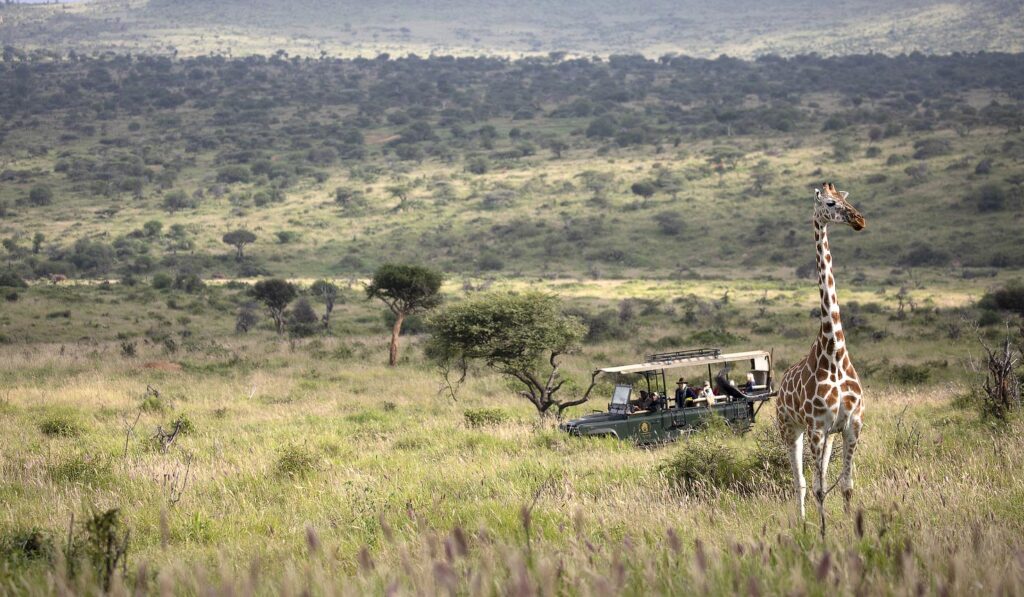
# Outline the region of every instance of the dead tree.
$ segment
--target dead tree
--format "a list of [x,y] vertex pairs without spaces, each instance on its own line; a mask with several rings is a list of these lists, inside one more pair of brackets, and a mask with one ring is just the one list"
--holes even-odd
[[1005,420],[1011,412],[1019,410],[1021,406],[1021,380],[1016,370],[1020,360],[1020,350],[1024,347],[1014,347],[1011,341],[1009,330],[998,348],[994,349],[981,340],[982,346],[986,353],[986,377],[982,387],[984,391],[983,402],[983,410],[985,414],[999,420]]
[[182,419],[179,419],[175,421],[173,428],[168,432],[163,430],[162,426],[158,426],[154,436],[154,440],[161,451],[161,453],[166,453],[179,434],[182,428]]

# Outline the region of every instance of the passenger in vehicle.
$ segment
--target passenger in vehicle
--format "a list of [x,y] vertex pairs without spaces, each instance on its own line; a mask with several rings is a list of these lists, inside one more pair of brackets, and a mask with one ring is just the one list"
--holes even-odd
[[728,384],[735,387],[735,383],[730,379],[728,366],[720,370],[715,377],[715,385],[714,394],[719,395],[724,395],[728,396],[730,393],[724,384]]
[[677,386],[674,397],[677,408],[691,407],[694,406],[694,399],[698,398],[698,394],[696,390],[689,386],[685,378],[681,377],[677,382]]
[[753,372],[748,372],[746,377],[746,381],[742,389],[744,393],[749,394],[753,393],[755,383],[754,376]]
[[715,394],[711,386],[710,381],[706,380],[703,387],[701,392],[700,397],[709,399],[713,398]]
[[641,390],[639,394],[639,398],[630,402],[630,405],[634,408],[629,412],[634,412],[638,410],[645,410],[649,407],[650,399],[649,393],[645,390]]

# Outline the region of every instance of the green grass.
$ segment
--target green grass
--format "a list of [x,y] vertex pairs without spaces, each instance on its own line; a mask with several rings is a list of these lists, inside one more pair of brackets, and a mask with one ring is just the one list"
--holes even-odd
[[[806,526],[794,519],[786,462],[775,440],[770,405],[746,437],[712,431],[661,449],[642,449],[608,439],[589,441],[567,437],[545,422],[500,377],[474,370],[457,403],[436,392],[438,376],[422,359],[416,337],[403,343],[407,359],[397,368],[385,367],[387,327],[371,317],[359,336],[280,341],[266,327],[244,336],[225,334],[214,349],[169,356],[161,345],[140,343],[136,358],[123,358],[115,336],[85,344],[31,343],[0,347],[0,376],[6,387],[0,424],[0,493],[8,507],[0,518],[0,537],[18,539],[29,529],[61,550],[72,514],[80,525],[94,510],[118,507],[130,538],[128,587],[143,574],[185,592],[198,590],[205,577],[219,587],[244,582],[248,561],[261,561],[258,592],[338,588],[375,592],[396,583],[408,592],[436,592],[448,586],[477,595],[521,583],[557,591],[677,592],[697,588],[717,594],[755,585],[763,592],[904,591],[923,581],[926,590],[1013,587],[1023,582],[1013,570],[979,564],[1007,560],[1019,547],[1022,486],[1014,467],[1024,451],[1016,421],[1004,432],[982,423],[974,409],[953,406],[974,378],[961,367],[965,344],[942,341],[943,323],[979,293],[974,281],[937,281],[916,290],[945,309],[896,321],[892,304],[866,311],[864,325],[887,328],[891,335],[874,342],[851,335],[851,349],[867,385],[866,427],[858,456],[854,512],[845,515],[838,495],[829,498],[829,538],[819,541],[811,502]],[[760,283],[635,281],[552,282],[568,304],[606,310],[627,298],[654,306],[635,308],[635,336],[593,344],[567,360],[566,374],[581,380],[597,365],[635,361],[661,335],[688,335],[675,296],[717,297],[726,284],[736,289],[716,317],[730,330],[756,316],[768,289],[770,319],[801,332],[794,338],[749,331],[744,347],[774,347],[778,362],[794,360],[809,344],[813,321],[804,312],[816,300],[813,290]],[[4,571],[21,593],[44,593],[47,558],[4,556]],[[232,316],[211,312],[199,320],[191,340],[204,346]],[[192,425],[164,452],[151,445],[157,425],[166,431],[183,415]],[[78,436],[45,433],[40,422],[78,420]],[[931,370],[928,380],[892,374],[901,364]],[[112,289],[123,313],[148,308]],[[189,361],[181,371],[144,368],[139,363]],[[349,318],[376,311],[375,304],[345,304]],[[147,384],[159,390],[164,409],[147,408]],[[340,347],[362,346],[357,357],[338,361],[333,356]],[[604,406],[604,395],[570,413],[572,417]],[[35,286],[25,293],[40,300],[56,289]],[[843,298],[874,294],[867,288],[842,292]],[[235,290],[214,287],[204,291],[224,298]],[[942,358],[952,363],[944,369],[924,364]],[[524,281],[505,280],[503,286],[522,289]],[[74,586],[96,582],[83,572]],[[76,287],[85,297],[99,289]]]

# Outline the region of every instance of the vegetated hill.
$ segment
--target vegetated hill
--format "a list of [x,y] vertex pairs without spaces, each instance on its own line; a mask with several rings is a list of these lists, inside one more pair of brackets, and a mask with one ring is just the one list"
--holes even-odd
[[[210,275],[360,275],[386,260],[425,261],[449,271],[605,275],[684,275],[688,272],[807,271],[811,186],[835,179],[868,217],[868,230],[837,242],[839,263],[869,267],[924,266],[1024,267],[1024,248],[1019,244],[1024,176],[1024,55],[799,58],[646,60],[630,56],[601,60],[450,58],[383,60],[118,56],[70,58],[9,49],[0,69],[0,228],[5,262],[28,276],[62,273],[86,277],[154,274],[158,271],[192,271]],[[239,228],[256,233],[240,258],[221,238]]]
[[6,44],[55,48],[146,50],[194,55],[221,52],[237,55],[285,50],[293,55],[374,55],[380,51],[398,54],[510,55],[564,51],[580,55],[640,52],[651,57],[673,52],[710,57],[722,54],[747,58],[767,53],[790,55],[815,52],[824,56],[876,52],[895,54],[907,52],[944,53],[959,51],[1021,51],[1020,23],[1024,21],[1024,5],[1018,0],[978,0],[966,3],[931,0],[888,2],[881,0],[791,0],[714,2],[659,0],[616,1],[608,0],[527,0],[520,2],[465,0],[432,1],[388,0],[380,2],[309,0],[98,0],[76,4],[5,6],[0,41]]

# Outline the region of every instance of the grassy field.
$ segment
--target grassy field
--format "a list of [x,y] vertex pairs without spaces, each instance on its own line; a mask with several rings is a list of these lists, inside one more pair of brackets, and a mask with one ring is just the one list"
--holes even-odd
[[[239,592],[562,593],[598,594],[697,591],[716,593],[875,593],[1020,591],[1023,581],[1018,563],[1024,490],[1016,471],[1024,450],[1018,424],[992,428],[970,405],[976,377],[967,366],[978,345],[967,329],[959,340],[949,339],[947,325],[970,313],[979,285],[935,279],[912,292],[920,307],[905,319],[895,318],[895,306],[868,287],[841,291],[841,301],[861,304],[860,331],[851,330],[851,350],[867,386],[867,411],[852,514],[844,514],[838,496],[829,500],[830,531],[822,543],[813,517],[805,525],[795,519],[786,476],[772,468],[773,409],[765,410],[751,434],[741,437],[713,432],[664,448],[640,449],[624,443],[570,439],[538,416],[500,377],[475,370],[456,403],[437,392],[439,376],[422,358],[416,337],[407,338],[400,367],[385,367],[386,339],[377,307],[347,293],[331,336],[290,342],[276,339],[267,324],[246,336],[232,335],[229,308],[241,289],[212,285],[192,300],[205,306],[166,324],[183,343],[176,351],[131,335],[159,299],[185,301],[188,293],[113,286],[32,287],[4,311],[16,341],[0,347],[2,465],[0,535],[4,550],[0,572],[5,592],[39,594],[95,584],[87,565],[66,581],[62,554],[73,515],[75,538],[90,515],[116,507],[130,536],[126,576],[115,575],[114,589]],[[636,310],[632,331],[622,340],[593,341],[568,362],[568,372],[582,384],[590,367],[635,361],[652,348],[684,343],[716,318],[748,339],[731,344],[736,348],[775,348],[778,363],[792,362],[811,341],[815,321],[806,315],[817,300],[812,286],[718,280],[555,281],[539,285],[564,297],[567,308]],[[677,484],[669,462],[685,451],[755,460],[745,490]],[[186,428],[165,450],[156,436],[179,419]],[[687,301],[695,301],[699,321],[684,323]],[[717,308],[697,299],[717,299],[728,287],[730,300]],[[510,278],[494,287],[521,288],[538,285]],[[454,279],[445,287],[450,301],[464,293]],[[901,364],[928,371],[924,379],[907,376]],[[133,357],[126,355],[118,338],[137,341]],[[67,305],[69,316],[45,317],[55,305]],[[498,409],[481,424],[472,415],[482,408]],[[24,537],[36,537],[37,552],[17,546]],[[738,323],[754,319],[768,325],[748,331]],[[570,412],[604,407],[605,396]]]

